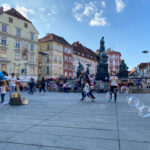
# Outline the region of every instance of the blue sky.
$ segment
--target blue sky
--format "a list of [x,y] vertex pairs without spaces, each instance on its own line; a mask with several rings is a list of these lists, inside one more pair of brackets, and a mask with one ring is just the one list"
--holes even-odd
[[105,38],[106,44],[106,48],[110,48],[116,51],[120,51],[122,55],[122,59],[124,59],[128,66],[129,66],[130,70],[138,64],[142,62],[148,62],[148,55],[142,54],[142,50],[150,50],[150,0],[0,0],[0,5],[3,6],[6,10],[11,7],[15,8],[31,20],[39,32],[39,37],[43,36],[47,33],[54,33],[58,35],[63,37],[71,43],[75,41],[80,41],[84,45],[90,48],[94,51],[100,47],[99,42],[102,36],[106,37]]

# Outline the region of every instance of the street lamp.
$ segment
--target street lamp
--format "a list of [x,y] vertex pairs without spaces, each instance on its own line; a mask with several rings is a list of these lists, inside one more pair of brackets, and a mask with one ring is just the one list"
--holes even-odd
[[149,51],[147,50],[143,50],[142,53],[144,54],[148,54],[148,69],[147,73],[148,71],[147,77],[149,77],[149,69],[150,71],[149,64]]
[[44,52],[39,52],[39,54],[40,54],[42,58],[41,67],[41,72],[43,78],[43,56],[47,56],[48,54]]

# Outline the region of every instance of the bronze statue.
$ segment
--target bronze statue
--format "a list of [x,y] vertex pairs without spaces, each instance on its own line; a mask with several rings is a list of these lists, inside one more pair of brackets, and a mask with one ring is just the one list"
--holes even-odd
[[78,63],[79,65],[77,70],[77,74],[76,72],[77,75],[77,79],[79,77],[81,73],[84,68],[82,64],[80,62]]

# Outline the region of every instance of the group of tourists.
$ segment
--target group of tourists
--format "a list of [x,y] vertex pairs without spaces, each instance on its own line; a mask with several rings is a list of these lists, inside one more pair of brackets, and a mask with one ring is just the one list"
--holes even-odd
[[[4,103],[6,92],[7,91],[9,91],[9,96],[11,100],[12,95],[16,90],[16,84],[22,91],[22,86],[26,89],[27,89],[29,94],[33,94],[36,88],[37,89],[38,89],[40,94],[43,91],[45,94],[46,90],[51,91],[49,90],[51,87],[51,90],[61,91],[67,93],[71,91],[72,90],[75,92],[79,90],[80,89],[82,96],[81,101],[85,101],[87,96],[88,97],[90,98],[92,102],[94,102],[96,98],[94,95],[94,87],[96,83],[95,82],[95,77],[86,73],[85,71],[82,71],[79,77],[74,83],[74,85],[73,85],[65,79],[66,80],[60,80],[60,82],[49,82],[44,79],[44,77],[41,78],[40,82],[35,82],[35,81],[32,77],[29,82],[24,84],[24,86],[17,80],[14,73],[11,74],[11,77],[7,78],[7,83],[5,77],[8,76],[7,72],[4,71],[0,72],[0,89],[1,99],[1,103]],[[109,101],[111,101],[113,98],[113,94],[114,96],[114,102],[116,102],[117,98],[117,94],[119,90],[119,92],[128,91],[129,87],[128,89],[129,86],[134,86],[133,82],[130,78],[129,81],[125,80],[122,81],[121,86],[115,72],[112,72],[109,79],[109,83],[110,95]],[[139,86],[141,82],[139,80],[136,81],[137,86]]]

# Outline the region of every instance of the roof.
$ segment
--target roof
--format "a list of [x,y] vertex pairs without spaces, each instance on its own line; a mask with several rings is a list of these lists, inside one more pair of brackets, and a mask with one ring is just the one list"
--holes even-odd
[[68,45],[71,46],[71,44],[69,44],[69,42],[64,39],[64,38],[59,36],[52,33],[47,33],[49,34],[45,34],[47,35],[42,38],[38,40],[40,41],[39,42],[53,41],[55,41],[64,45]]
[[137,66],[141,69],[142,69],[148,66],[149,65],[150,67],[150,63],[141,63]]
[[[20,19],[21,19],[30,23],[33,23],[30,21],[17,11],[16,9],[12,8],[6,11],[3,11],[0,13],[0,15],[4,13],[5,13],[12,16],[17,18]],[[3,10],[3,8],[1,9]]]
[[121,57],[121,53],[117,51],[114,51],[109,48],[109,50],[108,48],[106,52],[108,56],[108,54],[111,54],[120,55]]
[[90,59],[97,61],[96,60],[97,54],[90,49],[84,46],[78,41],[76,42],[75,42],[72,44],[73,48],[73,53],[76,55]]

